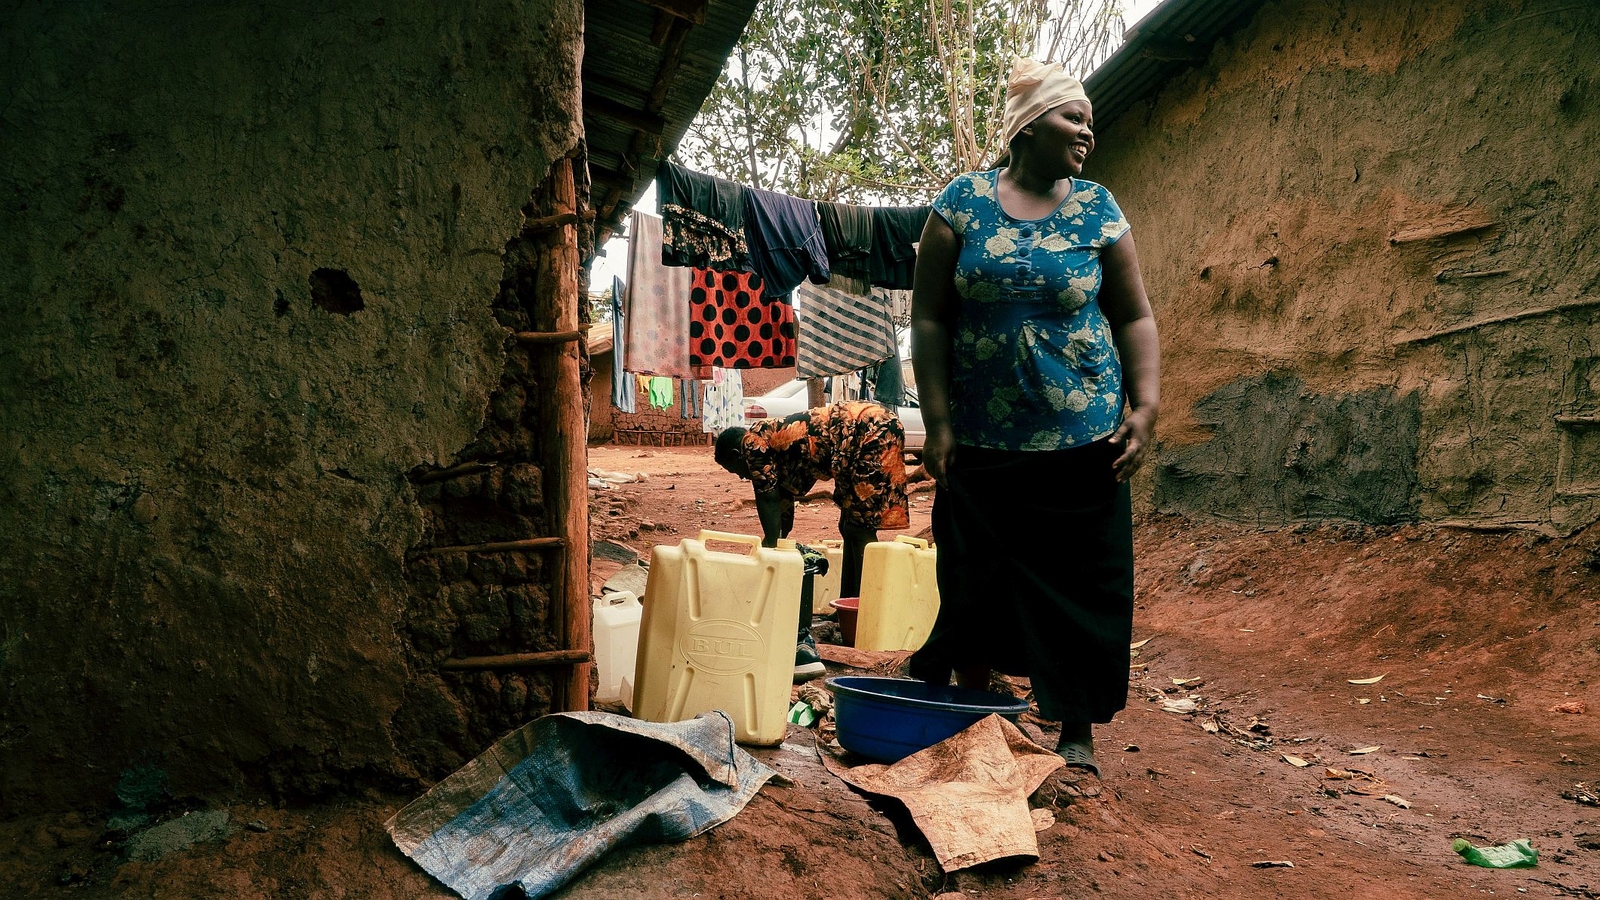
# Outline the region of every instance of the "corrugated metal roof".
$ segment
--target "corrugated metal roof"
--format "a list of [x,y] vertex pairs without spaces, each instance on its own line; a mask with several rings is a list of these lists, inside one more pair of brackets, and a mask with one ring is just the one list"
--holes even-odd
[[1104,129],[1136,104],[1154,97],[1167,82],[1182,72],[1205,61],[1218,40],[1246,22],[1265,0],[1165,0],[1125,33],[1125,43],[1084,81],[1086,90],[1093,101],[1097,128]]
[[753,14],[757,0],[654,0],[648,5],[640,0],[585,0],[585,53],[582,66],[585,128],[591,186],[591,204],[597,211],[597,228],[601,241],[643,193],[661,158],[675,149],[719,77],[725,62]]

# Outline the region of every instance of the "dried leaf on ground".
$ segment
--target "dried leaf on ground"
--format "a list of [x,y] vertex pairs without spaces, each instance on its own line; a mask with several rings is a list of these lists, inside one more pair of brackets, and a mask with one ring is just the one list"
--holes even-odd
[[1392,804],[1404,809],[1410,809],[1410,804],[1400,796],[1392,794],[1381,796],[1381,799]]
[[1184,698],[1177,700],[1166,700],[1161,703],[1161,710],[1179,714],[1187,714],[1197,711],[1198,707],[1196,701],[1190,698]]
[[1141,648],[1150,642],[1154,638],[1147,638],[1130,644],[1130,650],[1136,650]]
[[1496,703],[1503,703],[1507,702],[1505,698],[1494,697],[1480,693],[1477,695],[1478,699]]
[[1053,810],[1041,807],[1030,810],[1030,814],[1035,832],[1041,832],[1053,826],[1056,820]]
[[1309,764],[1306,760],[1299,757],[1288,754],[1282,754],[1282,759],[1289,764],[1298,768],[1303,768],[1308,766]]
[[1219,734],[1242,746],[1259,751],[1267,750],[1273,746],[1275,739],[1269,735],[1257,733],[1241,729],[1228,722],[1219,715],[1214,715],[1208,720],[1201,723],[1202,728],[1210,733]]
[[1559,797],[1587,806],[1600,807],[1600,791],[1586,783],[1580,782],[1571,790],[1561,792]]
[[797,692],[796,699],[806,702],[820,715],[824,715],[833,709],[833,694],[824,687],[813,682],[809,682],[800,686]]
[[1375,752],[1381,749],[1381,745],[1375,745],[1371,746],[1353,749],[1347,752],[1352,755],[1363,755]]
[[1348,683],[1355,685],[1367,685],[1379,683],[1385,677],[1387,672],[1378,676],[1360,679],[1349,679]]
[[1257,868],[1295,868],[1294,864],[1290,861],[1284,860],[1264,860],[1252,862],[1251,866]]
[[1374,776],[1369,773],[1358,770],[1352,770],[1334,767],[1325,767],[1324,777],[1337,780],[1346,780],[1360,778],[1373,780]]
[[1580,715],[1585,713],[1587,709],[1586,704],[1581,700],[1574,699],[1553,705],[1549,711],[1562,713]]

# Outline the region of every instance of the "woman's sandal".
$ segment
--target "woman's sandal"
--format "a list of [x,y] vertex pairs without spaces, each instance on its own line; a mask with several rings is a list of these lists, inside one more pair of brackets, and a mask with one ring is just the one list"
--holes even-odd
[[1092,773],[1097,779],[1101,777],[1101,771],[1092,751],[1092,745],[1074,742],[1064,744],[1058,747],[1056,752],[1065,762],[1067,766],[1079,768]]

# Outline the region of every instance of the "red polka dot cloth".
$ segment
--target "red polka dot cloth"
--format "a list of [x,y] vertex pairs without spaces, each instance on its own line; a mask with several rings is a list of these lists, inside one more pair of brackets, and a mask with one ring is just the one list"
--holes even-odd
[[728,368],[781,368],[795,365],[798,332],[794,310],[788,303],[765,299],[760,276],[752,272],[717,271],[695,268],[693,274],[690,302],[690,365]]

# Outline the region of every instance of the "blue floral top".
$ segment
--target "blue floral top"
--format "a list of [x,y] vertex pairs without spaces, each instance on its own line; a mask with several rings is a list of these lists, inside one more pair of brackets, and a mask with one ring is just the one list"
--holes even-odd
[[1099,184],[1075,178],[1068,196],[1052,214],[1037,220],[1016,219],[1001,208],[996,191],[999,170],[961,174],[933,201],[932,208],[951,225],[961,244],[953,282],[961,304],[953,335],[951,381],[952,426],[957,443],[997,449],[1052,450],[1081,446],[1112,434],[1123,415],[1122,369],[1109,324],[1096,300],[1103,279],[1099,253],[1130,229],[1110,192]]

